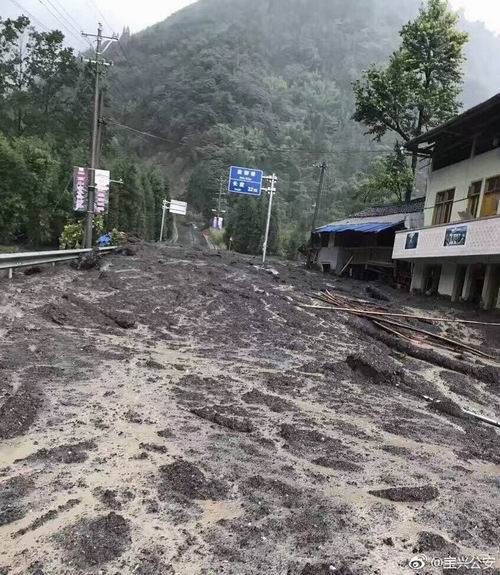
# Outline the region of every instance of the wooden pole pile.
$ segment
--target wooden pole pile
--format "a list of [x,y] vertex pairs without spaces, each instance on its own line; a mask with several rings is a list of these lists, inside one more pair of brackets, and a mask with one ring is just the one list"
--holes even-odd
[[[329,309],[353,314],[371,320],[373,324],[387,332],[420,347],[425,343],[433,347],[439,347],[449,350],[463,352],[467,352],[480,357],[495,361],[496,359],[474,347],[416,326],[402,320],[407,319],[419,319],[425,321],[430,321],[435,319],[408,314],[398,313],[391,313],[380,309],[367,309],[367,304],[374,305],[370,302],[351,298],[326,290],[317,297],[330,306],[328,307],[310,306],[319,309]],[[460,323],[482,324],[481,323],[464,320],[454,320]],[[445,318],[439,318],[435,321],[445,321]],[[389,318],[402,318],[397,321]]]

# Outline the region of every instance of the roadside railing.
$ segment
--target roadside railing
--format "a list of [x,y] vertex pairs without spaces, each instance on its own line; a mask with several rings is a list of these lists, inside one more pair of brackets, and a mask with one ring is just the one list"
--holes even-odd
[[[74,249],[72,250],[60,250],[36,252],[19,252],[3,254],[0,253],[0,270],[8,270],[8,276],[11,280],[14,268],[28,267],[45,264],[54,264],[60,262],[78,259],[80,255],[91,252],[93,249]],[[104,247],[97,248],[99,252],[109,252],[115,250],[117,246]]]

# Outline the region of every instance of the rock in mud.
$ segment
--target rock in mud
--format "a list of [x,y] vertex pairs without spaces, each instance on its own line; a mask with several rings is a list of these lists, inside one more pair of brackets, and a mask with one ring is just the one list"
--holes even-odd
[[129,522],[123,517],[111,511],[110,514],[93,519],[82,520],[64,530],[56,536],[66,552],[68,558],[73,564],[81,569],[87,569],[88,567],[101,565],[122,555],[130,545],[131,541]]
[[71,263],[72,266],[79,270],[88,270],[100,267],[101,259],[102,259],[99,250],[93,249],[91,252],[80,255],[77,261]]
[[429,409],[436,412],[448,415],[461,419],[469,419],[469,417],[462,409],[458,404],[453,401],[449,399],[442,399],[444,400],[434,401],[428,405]]
[[417,543],[413,549],[413,553],[424,553],[432,551],[436,551],[445,552],[450,554],[454,553],[458,553],[458,547],[454,544],[448,541],[440,535],[432,532],[423,531],[418,534]]
[[190,500],[198,499],[203,500],[221,500],[226,496],[227,488],[223,482],[215,480],[208,479],[202,471],[194,464],[184,460],[180,460],[171,464],[160,467],[160,475],[159,494],[162,499],[168,499],[174,493]]
[[199,417],[231,430],[246,433],[254,432],[254,426],[249,419],[245,418],[235,417],[219,411],[214,407],[208,406],[200,408],[194,408],[189,411]]
[[338,471],[353,472],[360,472],[364,469],[360,466],[345,460],[322,456],[313,460],[314,464],[324,467]]
[[397,382],[399,369],[393,359],[384,354],[379,353],[376,349],[369,349],[365,351],[349,355],[346,359],[347,365],[356,373],[358,373],[370,381],[376,384],[385,384],[389,385]]
[[437,488],[433,486],[420,486],[418,487],[398,487],[379,490],[371,490],[367,493],[381,498],[396,502],[427,502],[435,499],[439,496],[439,492]]

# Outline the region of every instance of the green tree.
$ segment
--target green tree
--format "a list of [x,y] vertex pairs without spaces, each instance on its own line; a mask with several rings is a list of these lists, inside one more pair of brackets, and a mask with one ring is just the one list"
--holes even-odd
[[367,172],[358,175],[358,183],[354,194],[357,201],[364,206],[393,201],[403,202],[408,191],[412,186],[414,178],[413,173],[399,144],[396,143],[394,153],[374,160],[370,165]]
[[[368,127],[368,132],[379,142],[389,131],[406,142],[452,118],[459,111],[460,105],[458,99],[462,86],[462,65],[464,61],[464,48],[469,36],[457,30],[458,16],[450,11],[446,0],[426,0],[417,18],[403,27],[400,33],[402,42],[400,47],[391,57],[388,65],[383,67],[373,66],[354,84],[356,107],[354,119]],[[412,170],[416,170],[418,158],[415,154],[412,159]]]
[[2,78],[0,81],[1,113],[3,129],[12,134],[19,135],[25,134],[46,136],[48,131],[54,132],[55,126],[61,125],[74,94],[70,89],[75,85],[79,75],[78,65],[72,49],[63,46],[64,36],[60,31],[40,32],[31,27],[28,17],[22,16],[16,20],[0,21],[0,68]]

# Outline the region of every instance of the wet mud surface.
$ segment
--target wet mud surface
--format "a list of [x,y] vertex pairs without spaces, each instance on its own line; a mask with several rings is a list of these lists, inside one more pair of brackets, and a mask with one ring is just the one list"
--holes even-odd
[[[498,370],[494,364],[461,353],[461,361],[473,364],[477,378],[403,355],[373,336],[360,318],[299,307],[298,302],[311,303],[310,294],[326,288],[354,297],[440,317],[454,312],[443,302],[420,299],[380,286],[367,292],[365,284],[309,272],[294,264],[272,263],[275,273],[260,269],[256,259],[186,248],[137,245],[129,252],[104,258],[102,269],[42,268],[39,273],[0,282],[0,575],[108,574],[113,575],[402,575],[414,573],[407,563],[418,553],[431,557],[496,555],[498,551],[500,516],[498,512],[499,431],[464,416],[461,408],[499,419]],[[500,330],[454,324],[425,326],[477,346],[499,357]],[[478,319],[474,311],[460,308],[460,317]],[[443,573],[429,566],[425,574]]]

